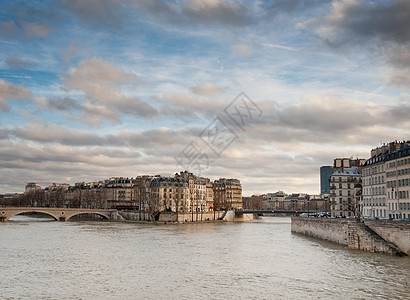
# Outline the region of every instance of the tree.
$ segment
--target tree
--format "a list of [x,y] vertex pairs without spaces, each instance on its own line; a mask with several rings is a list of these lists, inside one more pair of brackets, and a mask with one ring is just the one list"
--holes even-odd
[[263,196],[261,195],[252,195],[251,198],[251,203],[252,209],[258,210],[262,210],[263,208]]
[[214,204],[215,210],[227,209],[225,187],[216,185],[213,190],[214,200]]
[[[144,211],[144,218],[145,220],[145,211],[146,205],[149,199],[147,199],[147,183],[145,179],[146,178],[141,178],[134,187],[135,191],[136,200],[138,201],[139,205],[139,220],[143,219],[141,215]],[[150,209],[148,209],[150,214],[152,214],[151,213]],[[144,206],[144,210],[143,209]]]
[[82,191],[81,189],[77,189],[73,192],[72,203],[72,207],[74,208],[78,208],[82,207]]

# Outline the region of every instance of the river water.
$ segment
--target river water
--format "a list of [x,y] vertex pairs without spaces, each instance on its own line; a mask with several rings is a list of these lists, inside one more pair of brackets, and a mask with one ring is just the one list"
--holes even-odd
[[93,221],[71,222],[58,222],[16,215],[10,222],[0,223],[0,299],[250,299],[409,299],[410,259],[350,250],[345,247],[290,233],[290,218],[266,217],[251,223],[221,223],[162,225]]

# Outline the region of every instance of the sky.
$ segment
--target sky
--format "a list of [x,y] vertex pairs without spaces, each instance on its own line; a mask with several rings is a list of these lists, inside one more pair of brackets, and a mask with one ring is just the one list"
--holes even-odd
[[215,180],[221,177],[241,179],[244,196],[281,190],[287,193],[320,194],[319,166],[332,165],[333,159],[342,157],[369,158],[371,149],[391,141],[409,139],[410,117],[410,1],[358,1],[352,0],[330,1],[273,1],[181,0],[169,1],[147,0],[96,0],[26,1],[0,0],[0,174],[0,193],[23,192],[26,182],[76,183],[103,180],[113,176],[134,177],[144,174],[169,176],[184,170]]

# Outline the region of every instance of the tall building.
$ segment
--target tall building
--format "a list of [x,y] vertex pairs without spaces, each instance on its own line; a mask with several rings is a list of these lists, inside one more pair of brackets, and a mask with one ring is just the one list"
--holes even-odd
[[396,219],[410,219],[410,145],[410,141],[400,144],[400,150],[397,150],[386,155],[385,159],[387,200],[387,214],[389,218]]
[[330,177],[332,173],[332,166],[324,166],[320,167],[320,180],[321,190],[321,194],[329,194],[330,192]]
[[361,184],[361,169],[367,160],[361,159],[342,158],[335,159],[330,180],[331,217],[351,217],[359,215],[359,209],[362,185]]
[[372,157],[367,160],[362,170],[362,188],[361,213],[361,217],[368,218],[386,218],[386,209],[387,205],[386,198],[386,185],[385,154],[372,151]]
[[410,199],[409,195],[410,191],[410,141],[404,142],[394,141],[371,150],[371,158],[367,160],[363,170],[363,193],[361,205],[363,217],[368,218],[410,219]]

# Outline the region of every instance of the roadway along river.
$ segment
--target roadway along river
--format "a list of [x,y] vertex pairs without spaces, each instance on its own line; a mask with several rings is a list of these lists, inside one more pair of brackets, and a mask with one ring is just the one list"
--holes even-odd
[[267,217],[251,223],[244,223],[160,225],[144,225],[132,223],[108,222],[54,222],[17,215],[10,223],[0,223],[0,299],[376,299],[409,299],[410,257],[400,258],[351,250],[344,247],[290,233],[290,219]]

